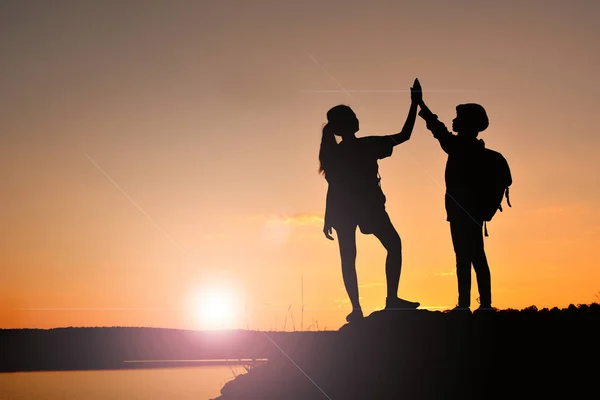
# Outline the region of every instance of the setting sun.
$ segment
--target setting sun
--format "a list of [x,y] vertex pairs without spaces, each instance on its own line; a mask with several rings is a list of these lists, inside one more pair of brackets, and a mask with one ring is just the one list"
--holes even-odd
[[195,300],[193,307],[193,311],[196,323],[198,325],[204,329],[225,329],[232,328],[235,323],[237,309],[235,295],[228,290],[223,288],[218,287],[205,289],[199,293]]

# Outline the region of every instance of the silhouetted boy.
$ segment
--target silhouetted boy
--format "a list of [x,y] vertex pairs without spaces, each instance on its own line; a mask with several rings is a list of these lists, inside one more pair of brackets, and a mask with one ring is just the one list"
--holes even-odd
[[456,107],[457,115],[452,124],[452,128],[457,135],[452,134],[446,127],[428,108],[422,100],[419,115],[426,121],[427,126],[448,156],[445,173],[446,190],[445,203],[456,259],[456,269],[458,284],[458,306],[453,310],[470,310],[471,263],[475,271],[480,298],[480,306],[478,310],[493,310],[491,303],[491,280],[489,267],[484,249],[482,229],[484,222],[481,200],[478,196],[477,188],[485,177],[480,167],[485,147],[483,141],[477,138],[478,134],[486,129],[489,123],[485,109],[477,104],[461,104]]

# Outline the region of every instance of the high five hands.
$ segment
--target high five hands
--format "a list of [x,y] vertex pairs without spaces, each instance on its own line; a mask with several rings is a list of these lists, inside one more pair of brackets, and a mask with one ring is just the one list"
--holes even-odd
[[417,77],[413,83],[413,87],[410,88],[411,92],[411,100],[414,104],[421,105],[422,101],[422,89],[419,81]]

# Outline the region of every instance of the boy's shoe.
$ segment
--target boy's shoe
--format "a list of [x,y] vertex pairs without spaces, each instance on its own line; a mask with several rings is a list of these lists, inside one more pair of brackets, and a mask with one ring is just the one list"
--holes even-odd
[[467,307],[458,305],[452,309],[448,310],[446,310],[447,313],[464,312],[469,312],[470,314],[471,310],[470,307]]
[[350,323],[350,322],[358,320],[365,318],[361,309],[353,309],[353,311],[346,317],[346,321]]
[[420,302],[413,302],[402,299],[397,297],[395,298],[391,298],[387,297],[386,300],[386,305],[385,310],[412,310],[416,309],[420,306]]
[[481,305],[480,307],[475,310],[475,312],[496,312],[497,310],[497,309],[491,306],[487,305]]

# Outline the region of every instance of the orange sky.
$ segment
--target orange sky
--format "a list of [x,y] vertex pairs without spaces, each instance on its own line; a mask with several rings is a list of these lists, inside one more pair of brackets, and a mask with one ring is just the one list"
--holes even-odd
[[[300,327],[301,276],[304,282],[304,327],[339,328],[350,309],[342,281],[337,243],[325,239],[321,232],[326,183],[317,173],[320,132],[327,109],[342,102],[354,108],[362,124],[358,136],[391,134],[400,131],[410,104],[407,90],[416,76],[421,80],[428,106],[450,125],[457,103],[478,102],[488,110],[490,127],[482,136],[489,147],[501,151],[512,165],[511,207],[490,223],[486,247],[490,263],[495,307],[563,306],[594,301],[600,290],[599,140],[595,117],[599,102],[598,1],[529,1],[281,2],[275,1],[131,2],[117,7],[110,4],[3,2],[0,6],[0,179],[0,328],[121,325],[198,328],[196,297],[207,288],[235,294],[228,326],[282,330],[290,304],[296,329]],[[443,204],[445,155],[419,118],[411,141],[395,148],[393,156],[380,162],[383,189],[388,199],[388,211],[403,240],[404,263],[399,294],[426,307],[452,307],[457,302],[454,257]],[[368,312],[384,306],[385,297],[384,250],[373,236],[358,235],[358,266],[363,308]]]

